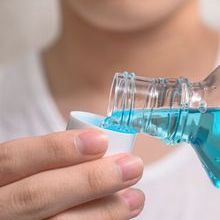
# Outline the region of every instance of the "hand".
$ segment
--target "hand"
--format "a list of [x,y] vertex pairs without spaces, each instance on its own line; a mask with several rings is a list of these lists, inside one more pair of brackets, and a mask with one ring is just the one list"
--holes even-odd
[[143,169],[143,164],[140,159],[131,155],[125,153],[103,158],[102,159],[107,147],[107,137],[99,131],[92,129],[87,129],[56,133],[44,136],[21,139],[0,144],[0,220],[41,220],[45,219],[52,220],[82,220],[86,219],[107,220],[120,220],[129,219],[138,215],[143,207],[144,199],[143,193],[138,190],[132,189],[125,189],[134,184],[140,179]]

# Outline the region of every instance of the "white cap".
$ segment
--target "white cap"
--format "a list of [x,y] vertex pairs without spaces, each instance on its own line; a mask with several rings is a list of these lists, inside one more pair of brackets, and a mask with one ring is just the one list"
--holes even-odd
[[123,152],[129,152],[132,150],[135,140],[136,135],[134,134],[123,133],[110,130],[106,129],[100,127],[101,123],[104,118],[103,116],[102,116],[87,112],[74,111],[70,113],[70,118],[67,126],[67,130],[73,129],[94,128],[104,131],[108,136],[109,138],[109,144],[108,149],[106,155],[110,155]]

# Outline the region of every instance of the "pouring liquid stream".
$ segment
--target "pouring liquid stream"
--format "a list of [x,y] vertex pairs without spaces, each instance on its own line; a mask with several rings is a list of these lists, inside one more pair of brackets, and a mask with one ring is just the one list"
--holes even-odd
[[158,138],[167,144],[177,144],[183,142],[190,143],[194,149],[202,163],[207,173],[214,184],[218,188],[220,188],[220,110],[219,106],[214,108],[207,108],[205,112],[203,113],[197,109],[190,108],[186,110],[179,108],[170,109],[166,108],[146,109],[119,110],[111,112],[111,116],[105,118],[101,127],[108,129],[125,133],[144,133]]

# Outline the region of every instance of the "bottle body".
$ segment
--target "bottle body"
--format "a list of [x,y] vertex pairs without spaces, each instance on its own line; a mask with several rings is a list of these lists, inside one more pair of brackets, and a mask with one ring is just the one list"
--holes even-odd
[[216,187],[220,187],[220,105],[217,104],[215,95],[210,94],[216,92],[216,79],[211,81],[209,77],[205,82],[196,83],[192,83],[183,78],[175,79],[149,79],[135,76],[134,74],[124,73],[115,75],[112,87],[108,112],[108,116],[104,121],[103,126],[109,129],[129,133],[145,133],[156,137],[168,144],[176,144],[182,142],[186,142],[191,144],[195,150],[207,172]]

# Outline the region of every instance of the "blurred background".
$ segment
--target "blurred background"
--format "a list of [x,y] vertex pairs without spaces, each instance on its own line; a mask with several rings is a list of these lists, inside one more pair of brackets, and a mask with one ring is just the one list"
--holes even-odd
[[[0,35],[0,65],[6,65],[25,54],[32,50],[39,50],[51,43],[55,40],[59,33],[60,16],[59,15],[59,4],[58,0],[0,0],[0,24],[1,28]],[[220,30],[220,0],[200,0],[200,12],[203,19],[207,24],[216,29]]]

